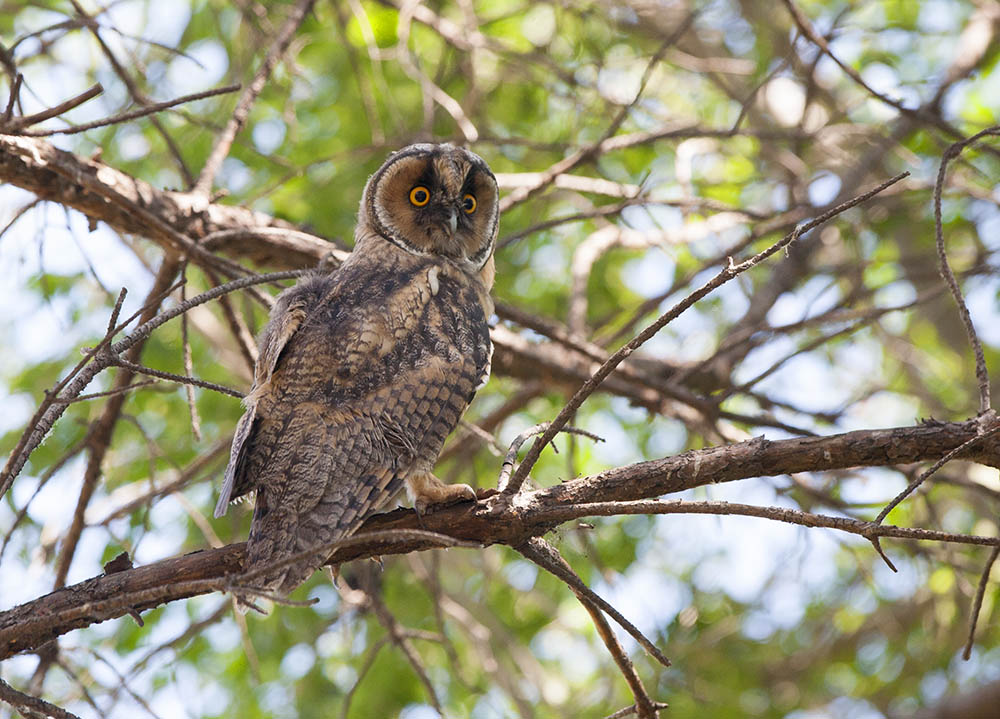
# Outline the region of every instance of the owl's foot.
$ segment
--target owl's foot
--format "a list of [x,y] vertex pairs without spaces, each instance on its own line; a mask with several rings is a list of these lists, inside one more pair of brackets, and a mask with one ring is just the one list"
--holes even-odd
[[420,472],[409,475],[406,480],[407,492],[417,513],[424,514],[428,507],[440,504],[448,504],[460,501],[476,501],[476,493],[469,485],[463,484],[450,485],[443,482],[430,472]]

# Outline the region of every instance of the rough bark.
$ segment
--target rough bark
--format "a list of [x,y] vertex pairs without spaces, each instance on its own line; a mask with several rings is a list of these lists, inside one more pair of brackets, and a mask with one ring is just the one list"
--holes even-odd
[[[118,231],[147,237],[170,248],[170,238],[160,234],[135,212],[136,208],[149,212],[180,233],[195,241],[201,241],[216,233],[227,233],[211,244],[213,249],[235,258],[248,259],[255,264],[280,269],[292,269],[314,265],[336,246],[325,240],[296,231],[291,224],[247,208],[210,202],[195,193],[161,190],[95,159],[87,158],[59,149],[44,139],[0,134],[0,182],[8,183],[32,192],[41,198],[78,210],[94,221],[102,221]],[[293,230],[286,234],[257,235],[252,232],[263,228]],[[95,191],[95,187],[104,187],[106,192]]]
[[[936,460],[977,436],[978,421],[959,423],[933,423],[883,430],[859,431],[823,437],[769,441],[762,437],[737,444],[686,452],[676,456],[634,464],[517,495],[510,503],[502,496],[484,491],[479,502],[456,505],[418,517],[412,510],[401,509],[369,518],[358,533],[392,530],[421,529],[484,546],[498,543],[516,547],[570,519],[588,515],[586,506],[574,511],[575,506],[601,502],[619,502],[656,497],[708,484],[789,473],[904,464]],[[96,577],[0,613],[0,660],[20,652],[35,650],[48,641],[70,631],[121,616],[134,614],[165,603],[238,585],[245,545],[241,543],[162,560],[153,564]],[[396,540],[385,535],[336,550],[329,563],[341,563],[355,559],[423,550],[436,545],[424,538]],[[961,456],[995,466],[1000,465],[1000,442],[993,436],[970,448]],[[887,526],[883,535],[935,539],[916,530],[892,531]],[[820,526],[838,528],[836,516]],[[777,513],[772,518],[786,521]]]

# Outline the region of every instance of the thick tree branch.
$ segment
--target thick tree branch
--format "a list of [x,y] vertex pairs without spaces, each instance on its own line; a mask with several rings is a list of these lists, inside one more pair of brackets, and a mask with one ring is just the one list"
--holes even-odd
[[[143,210],[156,216],[175,231],[197,242],[220,231],[243,230],[239,235],[217,236],[212,248],[235,258],[246,258],[257,264],[279,269],[292,269],[311,266],[337,247],[322,239],[296,230],[291,224],[246,208],[209,202],[193,193],[162,190],[96,160],[82,157],[59,149],[43,139],[0,134],[0,182],[11,184],[35,193],[40,199],[53,201],[81,212],[94,220],[103,221],[119,232],[141,235],[168,247],[170,238],[160,235],[134,212],[91,190],[95,180]],[[253,232],[263,228],[271,230],[265,235]]]
[[[573,512],[574,504],[647,499],[711,483],[808,471],[821,471],[863,466],[887,466],[935,460],[976,435],[977,421],[958,423],[927,423],[912,427],[852,432],[830,436],[770,441],[760,437],[743,443],[686,452],[680,455],[635,464],[518,495],[512,503],[497,494],[485,493],[479,502],[459,504],[419,517],[411,510],[402,509],[368,518],[359,533],[378,531],[384,533],[367,541],[361,538],[333,552],[329,562],[340,563],[361,558],[423,550],[440,544],[418,537],[394,542],[385,532],[421,529],[481,545],[502,544],[516,547],[574,517],[586,516],[586,508]],[[163,603],[223,589],[226,578],[239,579],[245,545],[241,543],[172,558],[141,567],[94,578],[50,594],[0,614],[0,659],[39,647],[43,643],[72,630],[151,608]],[[1000,466],[1000,443],[991,438],[970,450],[964,458]],[[903,536],[917,539],[942,540],[943,534],[874,524],[871,531],[878,536]],[[1000,542],[997,538],[954,535],[951,540],[993,547]],[[836,519],[802,513],[806,517],[821,517],[811,525],[839,529]],[[636,509],[622,504],[623,513]]]

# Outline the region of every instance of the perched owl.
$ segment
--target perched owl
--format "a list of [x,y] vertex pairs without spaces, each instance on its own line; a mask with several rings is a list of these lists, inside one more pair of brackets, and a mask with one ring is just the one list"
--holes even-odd
[[295,554],[348,536],[404,485],[418,512],[428,505],[476,497],[469,485],[445,485],[431,473],[445,439],[489,374],[492,348],[487,320],[492,313],[493,251],[498,229],[498,187],[491,170],[478,155],[452,145],[416,144],[392,154],[366,184],[360,206],[353,253],[336,272],[308,276],[279,296],[261,339],[253,387],[243,402],[247,408],[237,427],[215,516],[222,517],[231,501],[255,490],[255,507],[247,550],[247,569],[262,571],[252,585],[285,594],[303,582],[327,558],[324,553],[268,570]]

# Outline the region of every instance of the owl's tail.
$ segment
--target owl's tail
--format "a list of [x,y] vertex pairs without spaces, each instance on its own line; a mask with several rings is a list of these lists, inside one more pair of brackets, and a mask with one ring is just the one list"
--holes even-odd
[[366,516],[351,502],[323,502],[302,516],[294,506],[288,506],[274,500],[264,487],[257,492],[253,519],[247,545],[245,573],[237,580],[246,591],[245,596],[237,596],[237,607],[245,613],[250,608],[261,610],[253,601],[255,596],[264,598],[270,594],[283,597],[289,594],[326,563],[336,542],[352,534]]

